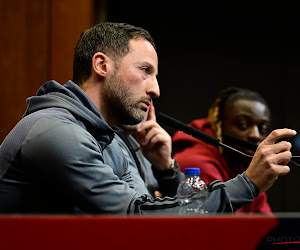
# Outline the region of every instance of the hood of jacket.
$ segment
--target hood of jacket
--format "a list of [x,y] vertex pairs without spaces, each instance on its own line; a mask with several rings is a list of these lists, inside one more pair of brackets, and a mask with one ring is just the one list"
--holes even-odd
[[88,131],[99,141],[103,141],[105,143],[110,143],[114,136],[114,133],[112,129],[107,123],[91,100],[79,86],[73,82],[69,81],[63,85],[53,80],[51,80],[42,85],[37,92],[36,96],[29,97],[27,100],[27,109],[23,116],[24,117],[30,114],[44,109],[53,108],[62,108],[68,110],[75,118],[83,123]]

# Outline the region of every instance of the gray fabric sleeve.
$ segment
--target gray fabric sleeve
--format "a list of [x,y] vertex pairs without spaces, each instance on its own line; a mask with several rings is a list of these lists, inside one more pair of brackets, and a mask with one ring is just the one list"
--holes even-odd
[[[53,117],[42,118],[36,122],[27,135],[24,141],[22,149],[22,158],[26,168],[30,172],[34,182],[51,195],[63,197],[63,202],[74,206],[84,213],[111,214],[132,214],[136,213],[140,214],[149,213],[172,213],[178,211],[178,203],[176,197],[170,198],[171,197],[153,199],[148,195],[139,196],[137,192],[131,187],[129,183],[120,178],[129,178],[127,170],[125,171],[128,167],[122,150],[118,147],[113,148],[114,152],[113,166],[106,164],[103,158],[103,150],[97,141],[84,129],[66,119],[57,119]],[[59,203],[56,207],[60,207]]]
[[[102,150],[98,143],[88,132],[77,125],[67,120],[59,119],[49,117],[40,119],[32,128],[26,136],[22,149],[22,157],[23,161],[35,180],[34,181],[38,183],[50,192],[65,197],[66,202],[73,204],[85,213],[118,214],[126,214],[138,196],[136,192],[125,182],[120,180],[111,167],[105,164],[103,160]],[[119,152],[116,149],[115,154],[120,160],[121,165],[122,155],[118,156]]]
[[256,197],[260,194],[257,188],[252,182],[246,175],[244,171],[243,173],[238,175],[234,178],[224,183],[226,185],[228,193],[229,193],[231,202],[233,207],[233,211],[237,210],[238,209],[244,205],[248,204],[252,202],[254,197]]
[[241,207],[252,202],[254,197],[258,197],[259,193],[258,189],[246,175],[244,171],[243,173],[238,175],[234,178],[224,183],[218,180],[212,182],[207,185],[210,191],[210,195],[207,202],[207,209],[209,213],[231,213],[235,211]]

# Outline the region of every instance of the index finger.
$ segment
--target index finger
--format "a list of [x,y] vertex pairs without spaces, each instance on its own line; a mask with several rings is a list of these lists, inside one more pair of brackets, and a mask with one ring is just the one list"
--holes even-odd
[[276,143],[276,141],[282,138],[287,137],[295,136],[298,133],[294,130],[290,129],[278,129],[274,130],[261,142],[266,145],[271,145],[275,143]]
[[[156,123],[156,119],[155,110],[153,104],[153,102],[151,102],[148,109],[147,114],[147,116],[145,120],[141,122],[137,128],[137,132],[144,136],[145,136],[147,131],[145,131],[153,126],[153,123]],[[140,132],[144,131],[143,132],[143,133]]]
[[149,107],[147,119],[148,122],[148,120],[152,120],[156,121],[155,109],[153,105],[153,103],[152,101]]

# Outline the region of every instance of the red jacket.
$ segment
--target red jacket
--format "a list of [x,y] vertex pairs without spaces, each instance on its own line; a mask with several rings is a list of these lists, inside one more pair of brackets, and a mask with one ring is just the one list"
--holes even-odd
[[[238,174],[242,173],[246,168],[242,165],[238,168],[231,168],[225,160],[222,154],[219,153],[219,149],[192,137],[180,131],[179,131],[174,134],[172,139],[175,152],[174,157],[179,164],[182,172],[185,168],[192,167],[199,167],[201,172],[201,178],[207,183],[217,179],[224,182],[235,177]],[[265,192],[254,198],[252,203],[244,206],[235,212],[257,212],[270,213],[271,209],[267,201],[267,196]],[[210,122],[207,118],[199,119],[192,121],[189,125],[215,137],[215,135],[211,129]]]

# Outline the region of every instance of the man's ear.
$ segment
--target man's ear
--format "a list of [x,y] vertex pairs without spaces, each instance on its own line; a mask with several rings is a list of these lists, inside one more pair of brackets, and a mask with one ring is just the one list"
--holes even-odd
[[95,73],[100,76],[105,77],[107,73],[108,69],[109,57],[105,55],[105,54],[101,52],[96,52],[98,53],[95,53],[92,59],[92,67]]

